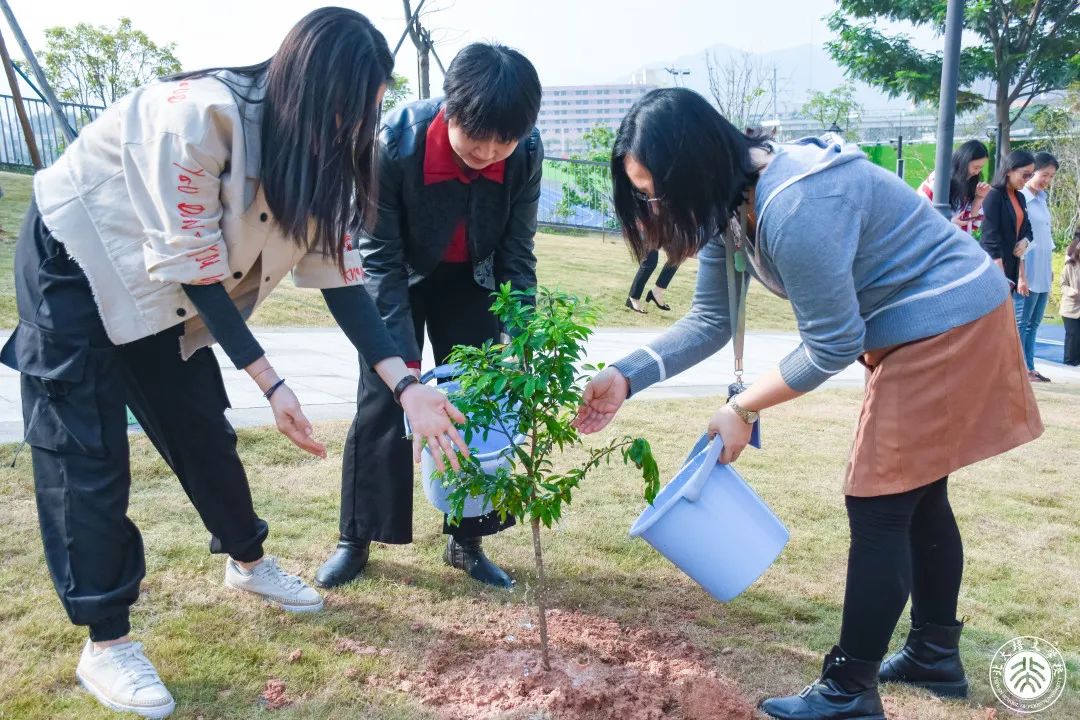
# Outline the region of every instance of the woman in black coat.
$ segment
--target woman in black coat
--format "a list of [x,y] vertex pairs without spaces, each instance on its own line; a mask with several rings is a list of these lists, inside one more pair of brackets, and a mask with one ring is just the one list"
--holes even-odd
[[1031,226],[1027,216],[1025,199],[1021,190],[1034,173],[1034,157],[1029,152],[1017,150],[1010,153],[996,172],[991,188],[983,203],[985,218],[982,225],[981,245],[1003,271],[1013,287],[1015,304],[1017,297],[1027,294],[1024,278],[1022,257],[1032,237]]

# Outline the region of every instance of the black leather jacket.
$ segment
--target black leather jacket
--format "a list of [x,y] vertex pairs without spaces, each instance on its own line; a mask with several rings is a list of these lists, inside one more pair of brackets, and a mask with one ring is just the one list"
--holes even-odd
[[477,284],[492,290],[508,281],[516,290],[536,287],[534,244],[541,185],[543,150],[538,131],[534,129],[506,160],[503,184],[481,178],[471,183],[445,182],[425,186],[423,167],[427,128],[442,106],[442,99],[416,101],[395,110],[386,118],[380,132],[380,149],[378,215],[373,231],[357,241],[367,279],[366,286],[406,360],[421,359],[411,315],[408,288],[432,273],[441,261],[456,226],[464,214],[467,218],[467,242]]
[[1033,234],[1026,210],[1026,200],[1022,192],[1016,192],[1023,216],[1019,232],[1016,223],[1016,212],[1006,190],[991,188],[983,202],[984,219],[981,227],[982,231],[980,243],[993,259],[1002,261],[1004,274],[1015,286],[1018,282],[1019,259],[1013,254],[1013,248],[1022,239],[1032,240]]

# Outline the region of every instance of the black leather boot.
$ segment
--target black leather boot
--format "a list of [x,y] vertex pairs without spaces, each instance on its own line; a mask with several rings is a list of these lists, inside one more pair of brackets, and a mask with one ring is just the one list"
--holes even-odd
[[315,575],[315,585],[324,588],[332,588],[351,582],[360,576],[368,561],[370,542],[359,540],[342,536],[332,554],[320,567]]
[[860,660],[849,657],[839,646],[835,646],[825,658],[820,678],[797,695],[767,699],[761,703],[760,709],[771,717],[780,720],[887,720],[877,688],[877,675],[879,663]]
[[905,683],[925,689],[940,697],[965,698],[968,693],[968,683],[959,653],[959,639],[964,623],[948,626],[925,623],[921,625],[913,625],[903,648],[885,660],[880,666],[879,683]]
[[469,538],[457,538],[449,535],[444,557],[445,562],[452,566],[463,570],[474,579],[480,582],[498,587],[511,588],[514,584],[513,579],[487,558],[482,549],[481,538],[477,537]]

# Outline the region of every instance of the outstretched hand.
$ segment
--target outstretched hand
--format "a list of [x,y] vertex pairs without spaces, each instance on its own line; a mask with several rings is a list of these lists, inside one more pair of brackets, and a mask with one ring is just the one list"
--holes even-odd
[[629,384],[625,377],[615,367],[607,367],[596,375],[586,386],[581,404],[573,424],[582,434],[590,434],[600,431],[608,425],[627,398]]
[[287,385],[281,385],[272,395],[269,400],[274,416],[277,429],[299,448],[313,455],[325,459],[327,454],[325,446],[314,438],[313,427],[304,414],[298,399]]
[[426,444],[429,448],[437,469],[441,472],[446,470],[445,458],[454,470],[461,470],[455,450],[468,457],[469,451],[455,424],[465,424],[466,418],[447,398],[443,393],[432,387],[420,384],[413,384],[405,389],[401,396],[401,403],[410,425],[412,432],[414,462],[420,462],[422,448]]

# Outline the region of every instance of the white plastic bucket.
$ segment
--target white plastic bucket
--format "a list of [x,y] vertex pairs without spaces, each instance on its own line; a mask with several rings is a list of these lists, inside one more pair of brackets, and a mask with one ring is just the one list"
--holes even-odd
[[717,465],[722,443],[718,436],[710,445],[704,436],[681,471],[660,491],[653,505],[646,508],[631,528],[630,534],[642,538],[698,583],[717,600],[727,602],[739,595],[767,570],[788,542],[789,534],[781,521],[730,465]]
[[[512,441],[502,429],[489,429],[486,433],[481,429],[474,429],[470,445],[471,455],[479,462],[485,474],[493,474],[501,467],[510,466],[515,446],[525,442],[525,435],[519,435]],[[425,495],[430,503],[441,512],[449,514],[452,509],[449,499],[450,491],[436,475],[437,468],[430,450],[425,446],[421,455],[421,477]],[[491,511],[493,507],[481,497],[471,496],[464,503],[463,517],[478,517]],[[422,382],[427,383],[434,379],[447,379],[457,376],[457,368],[452,365],[442,365],[422,375]],[[451,380],[437,385],[437,389],[449,395],[458,389],[459,385]],[[407,434],[411,434],[407,417],[405,423]]]

